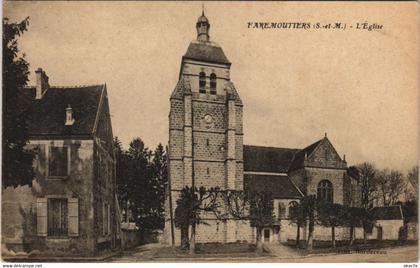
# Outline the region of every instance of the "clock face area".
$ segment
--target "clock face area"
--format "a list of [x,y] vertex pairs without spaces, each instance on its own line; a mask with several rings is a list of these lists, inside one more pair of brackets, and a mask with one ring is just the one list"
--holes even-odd
[[209,129],[213,127],[214,125],[214,121],[213,117],[209,114],[207,114],[203,116],[202,120],[204,124],[203,124],[206,129]]
[[204,119],[205,123],[209,124],[213,122],[213,117],[210,115],[208,114],[204,116]]

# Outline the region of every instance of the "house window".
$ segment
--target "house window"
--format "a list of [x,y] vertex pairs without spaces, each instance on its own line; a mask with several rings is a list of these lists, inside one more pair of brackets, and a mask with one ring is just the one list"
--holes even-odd
[[216,86],[217,82],[215,81],[217,81],[216,76],[213,72],[210,76],[210,94],[215,95],[216,95]]
[[199,77],[199,93],[203,93],[205,94],[206,92],[206,88],[205,90],[206,84],[206,74],[204,72],[200,72]]
[[55,198],[51,199],[48,199],[48,236],[68,236],[68,206],[67,199],[61,198]]
[[329,203],[333,203],[333,186],[331,182],[327,180],[321,180],[323,181],[319,182],[317,189],[317,196],[319,200],[324,201]]
[[104,203],[103,208],[103,235],[108,235],[110,232],[110,225],[109,220],[110,222],[109,213],[109,204]]
[[289,218],[292,218],[294,214],[295,215],[297,214],[298,204],[296,201],[291,201],[289,204]]
[[279,203],[278,206],[278,218],[281,219],[281,218],[285,218],[286,213],[286,209],[284,204],[283,203]]
[[51,177],[63,177],[68,175],[69,165],[69,150],[67,146],[59,147],[55,146],[51,146],[53,147],[50,147],[49,156],[48,169],[50,178]]

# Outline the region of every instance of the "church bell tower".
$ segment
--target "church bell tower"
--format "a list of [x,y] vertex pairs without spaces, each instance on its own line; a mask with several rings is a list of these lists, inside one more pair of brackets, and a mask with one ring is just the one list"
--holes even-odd
[[[230,77],[231,62],[227,58],[219,45],[211,41],[209,33],[210,23],[203,12],[196,22],[197,38],[191,42],[185,54],[182,58],[178,82],[170,98],[169,129],[169,186],[167,190],[165,237],[170,242],[180,243],[179,231],[173,225],[173,218],[177,200],[181,189],[186,186],[203,187],[207,189],[211,187],[218,187],[222,189],[243,190],[243,145],[242,102]],[[228,222],[220,223],[210,219],[206,222],[210,225],[200,225],[197,230],[197,242],[236,242],[235,231],[231,230],[235,224]]]

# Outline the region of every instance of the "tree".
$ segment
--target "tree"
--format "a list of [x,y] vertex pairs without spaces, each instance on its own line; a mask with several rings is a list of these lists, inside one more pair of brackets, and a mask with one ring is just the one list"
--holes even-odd
[[336,247],[335,232],[335,228],[339,226],[344,225],[346,213],[346,210],[344,206],[340,204],[332,203],[322,202],[318,204],[317,210],[318,214],[318,219],[321,224],[328,227],[331,227],[332,247],[334,248]]
[[308,235],[307,244],[306,248],[311,251],[313,247],[313,233],[315,224],[317,221],[316,212],[318,204],[318,201],[315,195],[307,195],[302,198],[300,203],[302,210],[303,215],[307,221],[308,223]]
[[224,196],[227,214],[237,220],[249,220],[252,227],[255,227],[257,231],[257,237],[256,242],[257,248],[257,252],[261,253],[263,249],[262,230],[265,226],[269,226],[274,223],[273,206],[273,200],[270,192],[249,192],[228,190],[224,192]]
[[29,64],[25,59],[25,55],[19,57],[18,38],[26,31],[29,24],[29,17],[18,23],[10,23],[8,18],[3,18],[3,92],[2,96],[3,100],[3,137],[3,146],[2,144],[3,156],[2,175],[3,187],[23,185],[32,185],[33,173],[32,165],[33,155],[30,151],[24,148],[28,143],[28,128],[27,124],[28,112],[20,107],[21,99],[20,90],[27,85],[29,72]]
[[[418,179],[419,173],[418,166],[415,166],[408,172],[407,177],[408,183],[407,183],[406,190],[406,201],[410,200],[414,200],[417,201],[418,199]],[[408,184],[409,183],[411,186],[411,188]]]
[[[216,219],[220,219],[220,214],[219,209],[221,205],[219,199],[220,192],[218,188],[213,188],[207,189],[203,187],[198,188],[185,186],[181,191],[180,196],[176,202],[177,206],[175,210],[175,226],[181,230],[181,247],[185,249],[189,247],[190,254],[195,254],[195,238],[196,240],[195,232],[196,226],[203,223],[202,216],[203,213],[210,213],[214,215]],[[191,227],[191,236],[188,242],[188,228]]]
[[377,171],[373,164],[365,162],[357,166],[357,170],[358,172],[361,189],[361,207],[364,209],[362,214],[361,214],[363,226],[364,234],[364,243],[367,244],[367,232],[371,225],[371,220],[369,217],[370,214],[367,212],[373,207],[373,203],[376,198],[375,194],[376,190],[376,177]]
[[128,171],[129,163],[129,157],[127,153],[123,150],[121,142],[118,137],[114,137],[114,149],[116,161],[116,185],[117,195],[120,206],[124,209],[125,213],[125,221],[130,223],[129,214],[129,207],[132,187],[129,187],[132,185],[132,181],[129,179],[133,179],[129,175],[129,169]]
[[343,206],[344,211],[343,220],[343,225],[348,227],[350,228],[349,237],[349,245],[353,245],[354,241],[354,237],[355,231],[354,233],[355,227],[363,226],[362,225],[362,220],[367,217],[365,217],[364,214],[364,210],[363,208],[355,207],[351,207]]
[[384,169],[377,173],[375,183],[377,195],[383,206],[390,206],[395,204],[399,200],[405,189],[405,184],[403,178],[403,174],[396,170],[392,170]]
[[150,170],[151,152],[148,148],[146,148],[143,142],[140,138],[136,138],[131,141],[127,154],[129,158],[127,174],[129,184],[126,190],[129,197],[129,209],[137,225],[143,227],[139,230],[143,232],[154,228],[154,223],[149,221],[150,217],[150,203],[153,197],[150,192],[148,182],[150,178],[151,174]]
[[257,232],[257,252],[261,254],[263,250],[262,233],[263,228],[267,226],[271,226],[274,222],[274,216],[273,211],[274,209],[273,204],[273,200],[270,192],[251,192],[249,198],[249,207],[250,209],[249,218],[251,226],[256,228]]
[[300,248],[300,228],[304,225],[306,221],[302,205],[298,203],[295,203],[297,204],[291,206],[290,209],[290,214],[289,212],[291,222],[296,224],[297,228],[296,239],[296,247]]
[[418,181],[419,173],[418,166],[414,166],[408,173],[407,178],[408,176],[408,179],[413,186],[413,187],[417,189],[418,187]]
[[151,164],[151,169],[152,175],[150,183],[153,192],[156,197],[151,204],[152,209],[156,212],[157,229],[164,229],[164,212],[165,192],[165,188],[168,182],[167,169],[167,158],[165,150],[162,144],[158,144],[158,145],[153,154],[153,158]]
[[375,193],[376,189],[376,185],[375,178],[377,171],[373,164],[365,162],[365,163],[360,164],[356,167],[358,172],[360,184],[361,186],[361,206],[366,209],[374,207],[373,206],[373,202],[376,198]]
[[[117,162],[116,166],[118,199],[121,206],[126,210],[126,221],[133,220],[140,226],[142,232],[148,232],[157,229],[164,229],[164,190],[167,183],[167,164],[166,153],[164,148],[160,143],[153,152],[146,147],[144,143],[140,138],[136,138],[131,141],[128,150],[124,150],[118,137],[114,137],[114,143],[115,153]],[[128,215],[131,211],[132,218],[128,220]]]

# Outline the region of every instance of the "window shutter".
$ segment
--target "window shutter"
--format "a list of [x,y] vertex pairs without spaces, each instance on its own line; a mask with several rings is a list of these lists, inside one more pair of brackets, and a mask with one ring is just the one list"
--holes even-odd
[[47,236],[47,198],[37,198],[37,207],[36,205],[37,213],[37,235],[40,236]]
[[69,236],[78,236],[79,234],[79,212],[78,199],[76,198],[69,198],[68,201],[68,232]]

